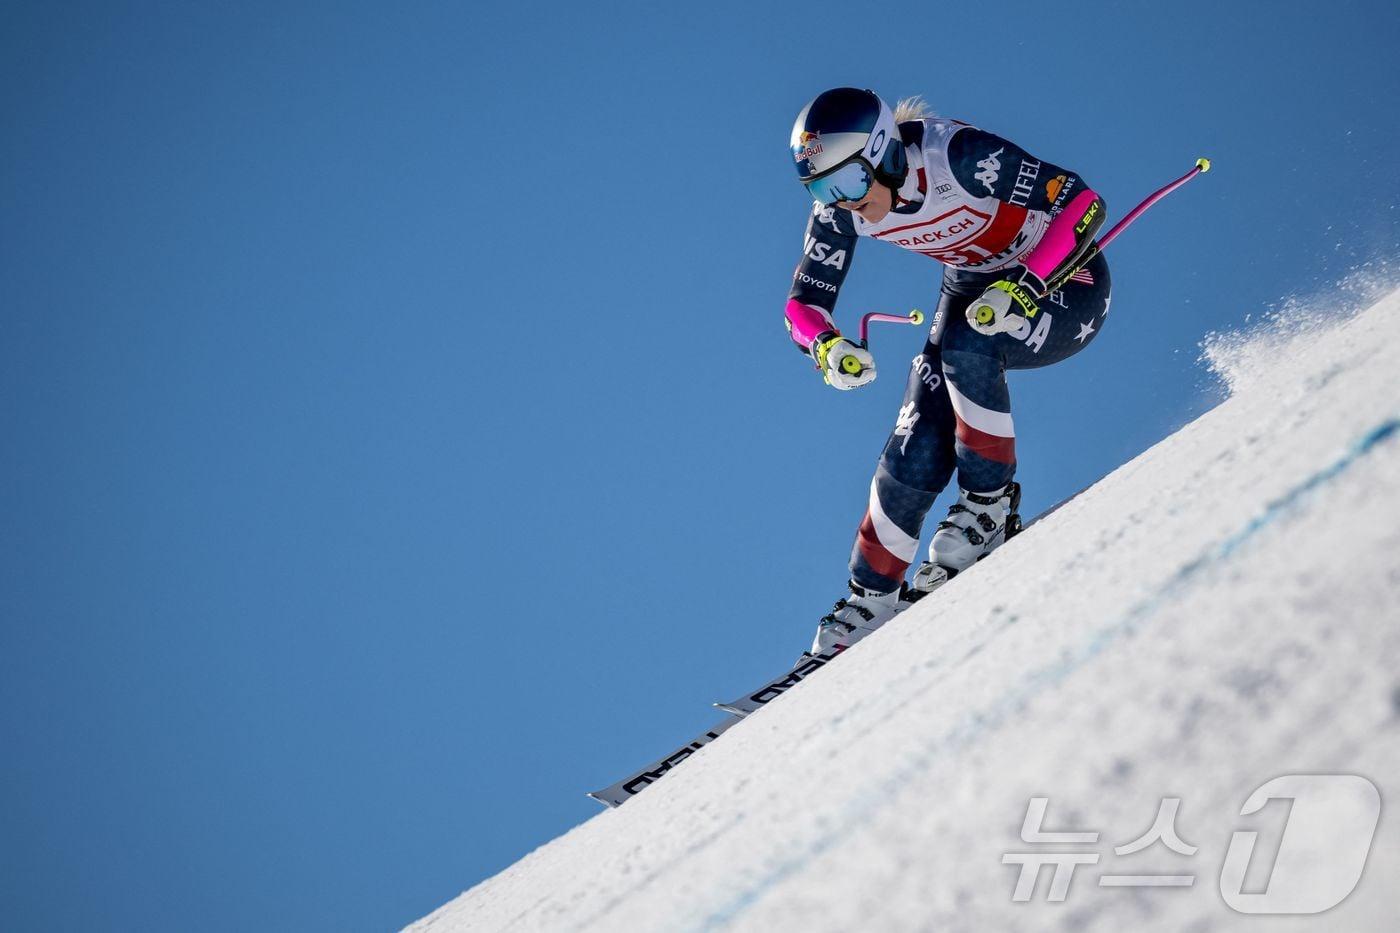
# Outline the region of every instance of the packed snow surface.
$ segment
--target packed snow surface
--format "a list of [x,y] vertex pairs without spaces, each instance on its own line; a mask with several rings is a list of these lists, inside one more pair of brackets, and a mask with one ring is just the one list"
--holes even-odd
[[[1249,334],[1211,339],[1205,355],[1232,393],[1225,402],[1108,476],[810,679],[741,724],[621,808],[602,813],[414,924],[414,930],[1095,930],[1395,930],[1400,904],[1400,826],[1391,805],[1400,799],[1400,346],[1400,291],[1356,314],[1320,316],[1294,306]],[[1240,810],[1253,789],[1282,774],[1360,774],[1378,787],[1383,807],[1365,871],[1350,897],[1320,916],[1250,917],[1226,906],[1218,879],[1234,831],[1260,832],[1245,891],[1262,888],[1289,812],[1287,800],[1247,817]],[[1052,868],[1042,870],[1031,901],[1012,901],[1019,869],[1002,856],[1039,850],[1098,853],[1098,862],[1077,867],[1063,902],[1047,900]],[[1031,845],[1019,838],[1031,797],[1049,798],[1042,831],[1099,832],[1097,844]],[[1174,827],[1192,856],[1158,843],[1132,854],[1114,853],[1152,827],[1163,798],[1180,798]],[[1354,840],[1295,830],[1290,843],[1316,854],[1318,875],[1341,863]],[[1190,886],[1124,887],[1099,884],[1102,875],[1191,874]]]

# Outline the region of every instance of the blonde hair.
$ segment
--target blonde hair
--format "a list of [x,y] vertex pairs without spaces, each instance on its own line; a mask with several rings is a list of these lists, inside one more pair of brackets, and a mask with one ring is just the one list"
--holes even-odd
[[916,95],[899,100],[894,110],[894,121],[899,123],[922,119],[933,116],[932,109],[921,95]]

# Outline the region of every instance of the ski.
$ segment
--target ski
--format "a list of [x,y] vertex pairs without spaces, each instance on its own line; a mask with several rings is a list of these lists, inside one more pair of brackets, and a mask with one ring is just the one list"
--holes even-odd
[[730,715],[715,726],[673,752],[653,762],[642,769],[605,788],[588,793],[588,796],[611,808],[618,807],[662,777],[697,751],[717,738],[730,728],[742,720],[742,716]]
[[730,702],[713,704],[718,708],[730,714],[716,726],[674,751],[606,788],[591,792],[586,795],[611,808],[618,807],[664,776],[700,749],[721,736],[727,730],[755,711],[778,697],[827,664],[845,650],[846,646],[837,644],[819,656],[805,651],[795,665],[785,674]]
[[741,717],[748,716],[795,686],[836,658],[848,647],[837,643],[822,654],[803,653],[796,664],[783,676],[767,682],[756,690],[747,693],[732,701],[714,704],[717,708]]
[[[836,644],[819,655],[804,651],[794,666],[784,674],[733,700],[712,704],[729,715],[716,726],[678,749],[612,785],[597,791],[589,792],[588,796],[609,807],[620,806],[748,716],[770,703],[827,665],[847,649],[847,645]],[[1090,485],[1053,506],[1023,525],[1019,509],[1008,516],[1006,536],[1008,540],[1076,498],[1094,484]],[[943,583],[951,582],[953,574],[944,576]],[[1016,498],[1019,506],[1019,489]]]

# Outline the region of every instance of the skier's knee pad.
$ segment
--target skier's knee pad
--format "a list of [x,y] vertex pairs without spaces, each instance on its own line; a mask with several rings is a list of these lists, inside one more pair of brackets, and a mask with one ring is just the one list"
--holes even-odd
[[931,460],[914,460],[902,457],[882,457],[875,475],[875,487],[883,510],[898,524],[915,534],[928,510],[952,477],[956,462],[950,450],[948,456]]

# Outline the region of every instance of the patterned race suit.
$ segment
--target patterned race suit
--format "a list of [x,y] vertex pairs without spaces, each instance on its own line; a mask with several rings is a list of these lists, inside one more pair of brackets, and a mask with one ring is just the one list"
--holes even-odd
[[843,209],[815,204],[787,307],[787,324],[793,340],[805,353],[836,330],[831,313],[859,236],[882,240],[928,256],[945,265],[940,300],[924,351],[914,359],[903,404],[872,481],[867,512],[860,526],[851,558],[852,580],[878,593],[896,589],[915,558],[924,517],[957,468],[960,487],[973,492],[997,490],[1012,478],[1015,468],[1015,439],[1005,370],[1037,368],[1065,359],[1089,344],[1108,314],[1111,283],[1106,263],[1100,254],[1058,290],[1037,300],[1038,311],[1016,331],[988,337],[975,332],[966,321],[964,309],[994,281],[1009,277],[1042,293],[1045,283],[1076,264],[1104,220],[1104,203],[1076,174],[1034,158],[1009,141],[957,121],[932,117],[899,125],[909,162],[909,173],[888,216],[874,225]]

